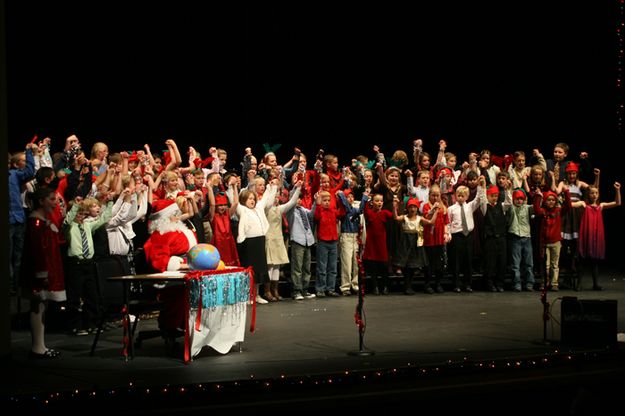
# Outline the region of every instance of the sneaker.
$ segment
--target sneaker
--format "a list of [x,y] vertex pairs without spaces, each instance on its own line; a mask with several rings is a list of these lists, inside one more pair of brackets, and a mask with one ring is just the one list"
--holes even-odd
[[323,292],[319,291],[316,293],[316,297],[321,298],[325,297],[327,295]]
[[441,285],[437,285],[436,289],[434,290],[438,293],[444,293],[444,290]]
[[559,289],[558,286],[552,286],[550,289],[550,291],[556,292],[560,290]]
[[256,303],[259,304],[265,304],[269,303],[268,301],[263,298],[259,295],[257,295],[256,298]]
[[431,286],[428,286],[424,289],[424,293],[429,294],[434,294],[434,290]]
[[504,288],[502,287],[497,287],[497,292],[501,293],[504,292]]
[[339,297],[340,295],[335,291],[327,291],[326,295],[329,297]]
[[526,289],[528,292],[533,292],[535,291],[532,285],[528,285],[527,284]]
[[294,301],[295,300],[304,300],[304,296],[300,293],[298,293],[293,296]]
[[344,291],[340,294],[342,294],[342,296],[351,296],[351,292],[349,291]]
[[465,287],[465,291],[468,293],[472,293],[473,291],[473,290],[470,286],[466,286],[468,287]]
[[453,290],[453,292],[458,293],[462,292],[460,291],[462,290],[458,287],[454,287]]
[[89,335],[89,331],[85,329],[79,329],[75,328],[71,331],[73,335],[78,336],[84,336]]
[[304,295],[303,295],[305,299],[311,299],[316,298],[316,295],[312,293],[304,293]]
[[521,286],[515,286],[513,290],[516,292],[521,292]]

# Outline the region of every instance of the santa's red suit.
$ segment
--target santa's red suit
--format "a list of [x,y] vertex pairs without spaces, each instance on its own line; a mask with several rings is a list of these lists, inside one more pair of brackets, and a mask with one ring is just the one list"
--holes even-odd
[[[147,263],[156,271],[160,272],[169,271],[175,271],[181,269],[186,262],[185,256],[191,247],[197,244],[195,233],[178,220],[172,222],[170,217],[181,215],[178,207],[173,200],[158,200],[153,205],[154,211],[150,218],[150,230],[153,231],[144,246]],[[159,326],[161,330],[168,332],[174,331],[178,328],[184,328],[184,318],[185,314],[184,305],[184,285],[168,286],[160,292],[159,298],[163,303],[163,308],[159,315]]]

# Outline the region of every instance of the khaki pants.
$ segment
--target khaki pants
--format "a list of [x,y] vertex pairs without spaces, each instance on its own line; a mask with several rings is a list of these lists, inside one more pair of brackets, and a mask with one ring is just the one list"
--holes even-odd
[[357,254],[358,250],[357,237],[357,233],[342,233],[340,236],[339,243],[341,270],[341,283],[340,288],[341,292],[349,292],[351,289],[358,290],[358,271]]
[[546,244],[545,248],[546,274],[546,280],[547,284],[551,284],[552,287],[558,287],[559,267],[559,262],[561,247],[561,242],[559,241],[555,243]]

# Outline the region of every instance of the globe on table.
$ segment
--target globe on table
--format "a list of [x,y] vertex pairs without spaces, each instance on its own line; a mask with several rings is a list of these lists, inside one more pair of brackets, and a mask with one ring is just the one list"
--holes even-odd
[[191,270],[214,270],[219,266],[220,260],[220,254],[216,247],[210,244],[201,243],[196,245],[189,250],[187,254],[187,259]]

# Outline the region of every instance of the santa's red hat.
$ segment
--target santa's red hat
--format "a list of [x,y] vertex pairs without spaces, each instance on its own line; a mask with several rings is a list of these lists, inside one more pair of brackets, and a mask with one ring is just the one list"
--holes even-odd
[[150,221],[154,221],[165,218],[169,218],[181,210],[180,209],[173,199],[160,199],[153,202],[152,207],[152,213],[150,216]]
[[495,185],[489,185],[486,191],[486,194],[489,195],[498,195],[499,193],[499,188]]

